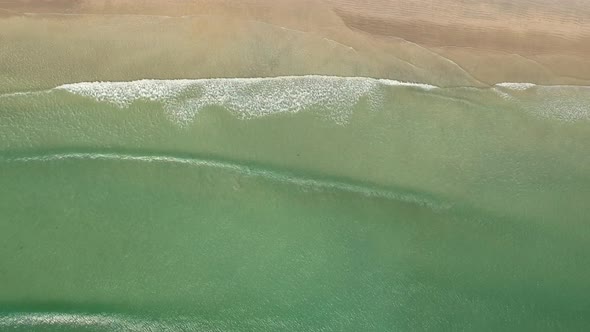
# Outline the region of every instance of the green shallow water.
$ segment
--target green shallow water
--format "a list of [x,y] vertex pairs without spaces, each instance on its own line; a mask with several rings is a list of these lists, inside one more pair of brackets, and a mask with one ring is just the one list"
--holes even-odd
[[[503,88],[475,89],[458,88],[425,90],[418,87],[370,85],[314,78],[300,83],[199,83],[153,99],[140,94],[126,83],[120,90],[93,86],[75,94],[62,89],[0,98],[0,329],[14,330],[99,331],[155,330],[182,331],[308,331],[583,330],[590,322],[590,223],[590,156],[589,89],[569,87],[533,87],[523,91]],[[269,104],[279,91],[291,91],[285,99],[301,103]],[[340,92],[353,95],[361,89],[357,99],[347,100]],[[245,116],[240,105],[259,112]],[[218,97],[230,93],[238,100]],[[314,95],[303,87],[316,86]]]

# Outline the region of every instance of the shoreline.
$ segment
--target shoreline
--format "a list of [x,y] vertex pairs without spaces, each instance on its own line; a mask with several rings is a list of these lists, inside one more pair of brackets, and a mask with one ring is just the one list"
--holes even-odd
[[409,87],[427,91],[433,90],[462,89],[490,90],[500,88],[513,91],[523,91],[535,88],[570,88],[579,89],[590,88],[590,85],[553,84],[555,85],[540,84],[529,82],[501,82],[486,86],[453,86],[447,87],[434,85],[422,82],[405,81],[401,81],[389,78],[379,77],[347,76],[307,74],[305,75],[273,76],[259,77],[219,77],[185,78],[166,79],[154,78],[145,78],[122,81],[90,81],[68,82],[45,89],[31,90],[12,91],[0,93],[0,98],[6,98],[37,94],[48,93],[53,91],[62,90],[69,91],[81,86],[87,86],[88,88],[99,85],[139,84],[143,83],[150,84],[163,84],[178,83],[195,84],[211,82],[212,83],[219,82],[253,84],[276,80],[281,81],[292,79],[296,80],[307,79],[318,80],[316,79],[339,80],[345,81],[350,80],[367,81],[371,83],[387,86]]
[[119,81],[90,81],[68,82],[46,89],[14,91],[4,93],[0,93],[0,98],[7,97],[49,92],[57,90],[67,90],[71,87],[84,85],[119,84],[158,83],[182,83],[193,84],[211,82],[245,83],[249,84],[262,83],[266,81],[278,81],[291,79],[298,80],[305,79],[350,80],[365,80],[369,82],[389,86],[410,87],[420,89],[426,91],[437,89],[470,89],[485,90],[497,88],[502,88],[517,91],[522,91],[534,88],[590,88],[590,85],[553,84],[554,85],[531,83],[533,82],[501,82],[491,85],[478,87],[474,86],[453,86],[447,87],[412,81],[402,81],[384,77],[349,76],[331,75],[303,74],[305,75],[266,76],[254,77],[207,77],[185,78],[166,79],[154,78],[147,78]]

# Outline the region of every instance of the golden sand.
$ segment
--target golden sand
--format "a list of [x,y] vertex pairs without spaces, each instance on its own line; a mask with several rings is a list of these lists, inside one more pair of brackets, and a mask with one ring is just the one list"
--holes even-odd
[[27,0],[0,2],[0,38],[7,47],[0,49],[0,61],[6,66],[11,87],[1,86],[1,90],[19,90],[38,75],[44,76],[39,86],[82,80],[117,80],[150,77],[164,78],[231,77],[319,74],[381,77],[451,86],[462,85],[483,86],[500,82],[528,82],[544,84],[590,84],[590,24],[583,24],[590,19],[590,4],[573,0],[559,1],[538,0],[519,1],[497,0],[475,1],[443,0],[434,2],[421,0],[250,0],[244,1],[212,0],[165,1],[161,0]]

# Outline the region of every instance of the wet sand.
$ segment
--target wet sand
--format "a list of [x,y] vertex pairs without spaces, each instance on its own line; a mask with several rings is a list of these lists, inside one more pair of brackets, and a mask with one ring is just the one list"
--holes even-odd
[[[78,75],[64,75],[48,72],[52,84],[97,79],[107,80],[152,77],[164,78],[237,77],[319,74],[380,77],[450,86],[484,86],[502,82],[529,82],[548,85],[561,84],[588,85],[590,80],[590,61],[585,55],[590,53],[590,25],[583,24],[590,15],[590,4],[572,0],[557,3],[545,0],[511,2],[503,0],[479,1],[444,0],[434,3],[426,1],[377,0],[363,1],[344,0],[274,1],[263,0],[235,1],[155,1],[102,0],[24,1],[0,2],[2,39],[38,45],[37,52],[10,44],[0,56],[15,77],[40,63],[63,70],[63,63],[80,62]],[[119,63],[129,77],[123,77],[84,54],[91,45],[113,64]],[[128,64],[122,55],[128,55],[132,44],[137,55],[135,64]],[[25,88],[17,82],[12,87],[2,86],[4,92]],[[79,43],[81,47],[67,46],[71,42]],[[9,75],[8,80],[19,81]],[[122,41],[118,48],[112,45]]]

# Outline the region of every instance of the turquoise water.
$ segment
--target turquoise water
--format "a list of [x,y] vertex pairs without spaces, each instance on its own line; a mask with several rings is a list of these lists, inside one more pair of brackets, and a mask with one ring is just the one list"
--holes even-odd
[[256,331],[308,331],[581,330],[589,324],[590,229],[588,200],[590,196],[590,88],[507,85],[484,88],[441,88],[370,79],[310,76],[271,79],[159,81],[75,84],[29,93],[0,96],[0,328],[13,330],[102,331],[150,330]]

